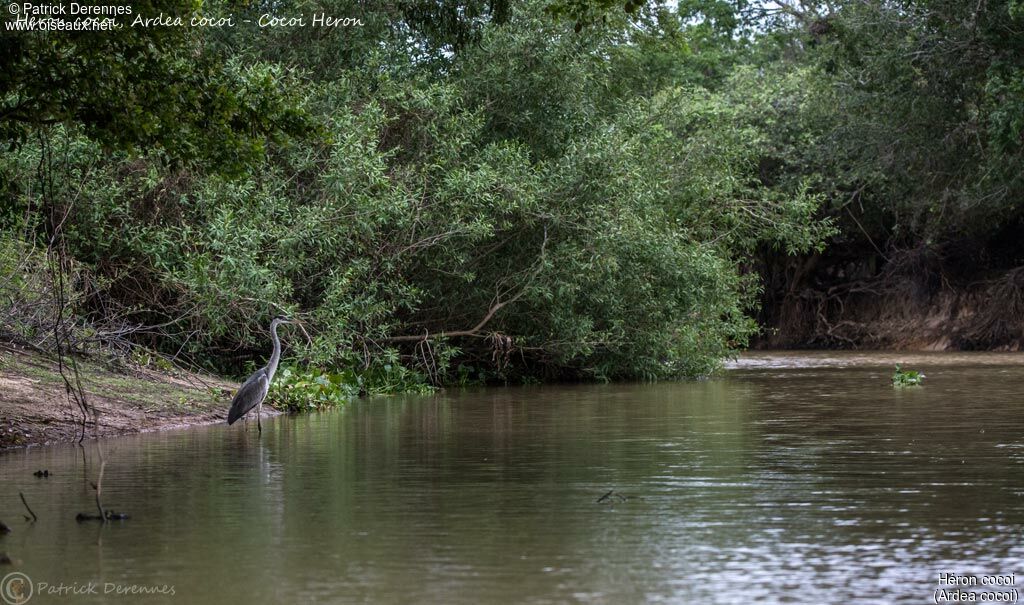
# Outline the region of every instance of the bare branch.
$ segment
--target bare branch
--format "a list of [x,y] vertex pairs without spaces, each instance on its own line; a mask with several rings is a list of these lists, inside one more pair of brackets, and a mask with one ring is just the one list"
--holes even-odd
[[500,300],[500,293],[496,294],[495,301],[480,321],[471,328],[467,329],[451,331],[442,331],[432,334],[427,331],[420,335],[414,335],[396,336],[383,339],[379,342],[416,342],[437,339],[459,337],[485,337],[481,332],[485,327],[501,309],[519,300],[527,291],[531,283],[543,269],[547,244],[549,239],[547,228],[545,225],[544,235],[538,260],[536,265],[524,284],[515,295],[504,301]]

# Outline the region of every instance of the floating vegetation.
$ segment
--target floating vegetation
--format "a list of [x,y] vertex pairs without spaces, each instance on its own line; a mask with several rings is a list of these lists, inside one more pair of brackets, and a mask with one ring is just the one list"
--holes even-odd
[[903,370],[898,364],[891,379],[892,385],[898,388],[917,386],[921,386],[926,375],[914,370]]
[[359,372],[349,369],[330,371],[312,367],[282,367],[270,389],[267,402],[277,408],[295,412],[341,406],[355,398],[367,394],[398,393],[427,393],[433,390],[427,382],[425,376],[397,363],[376,365]]
[[103,521],[126,520],[131,517],[127,513],[117,512],[109,509],[105,509],[102,518],[99,514],[81,513],[76,514],[76,521],[80,523],[86,521]]
[[339,406],[358,396],[362,386],[361,377],[351,370],[340,372],[329,372],[311,368],[302,369],[286,367],[280,371],[278,378],[270,389],[269,402],[276,407],[293,411]]

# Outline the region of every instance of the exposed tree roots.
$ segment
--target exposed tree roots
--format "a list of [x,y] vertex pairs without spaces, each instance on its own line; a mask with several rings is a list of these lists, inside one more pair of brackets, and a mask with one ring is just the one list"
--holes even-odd
[[768,270],[766,277],[768,288],[761,320],[766,332],[756,345],[765,348],[866,348],[988,350],[1019,350],[1024,348],[1024,267],[992,272],[986,277],[956,275],[935,258],[915,249],[894,256],[880,269],[875,269],[878,258],[827,261],[817,256],[786,260]]

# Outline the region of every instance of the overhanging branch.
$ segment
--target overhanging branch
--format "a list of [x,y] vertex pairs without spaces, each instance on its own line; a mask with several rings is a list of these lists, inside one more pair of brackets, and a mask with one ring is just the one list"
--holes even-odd
[[531,283],[543,269],[546,249],[549,237],[546,225],[543,239],[538,260],[522,288],[513,296],[505,300],[500,300],[500,293],[496,294],[494,302],[479,322],[471,328],[451,331],[440,331],[433,334],[425,330],[424,334],[395,336],[382,339],[378,342],[388,343],[407,342],[417,342],[444,338],[465,337],[485,337],[482,331],[485,327],[501,309],[519,300],[526,292]]

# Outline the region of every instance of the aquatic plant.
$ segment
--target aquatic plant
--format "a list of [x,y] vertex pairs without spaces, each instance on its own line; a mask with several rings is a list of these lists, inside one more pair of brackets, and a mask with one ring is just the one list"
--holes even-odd
[[914,370],[904,370],[897,364],[895,370],[891,378],[892,385],[899,388],[911,386],[920,386],[925,378],[924,374]]
[[411,393],[424,393],[433,390],[423,375],[398,364],[382,364],[361,372],[350,369],[328,371],[313,367],[283,367],[272,384],[266,401],[269,405],[293,412],[340,406],[363,394]]
[[276,380],[272,385],[266,402],[278,408],[293,411],[301,411],[342,405],[360,394],[362,378],[350,370],[332,373],[313,368],[301,368],[283,367]]

